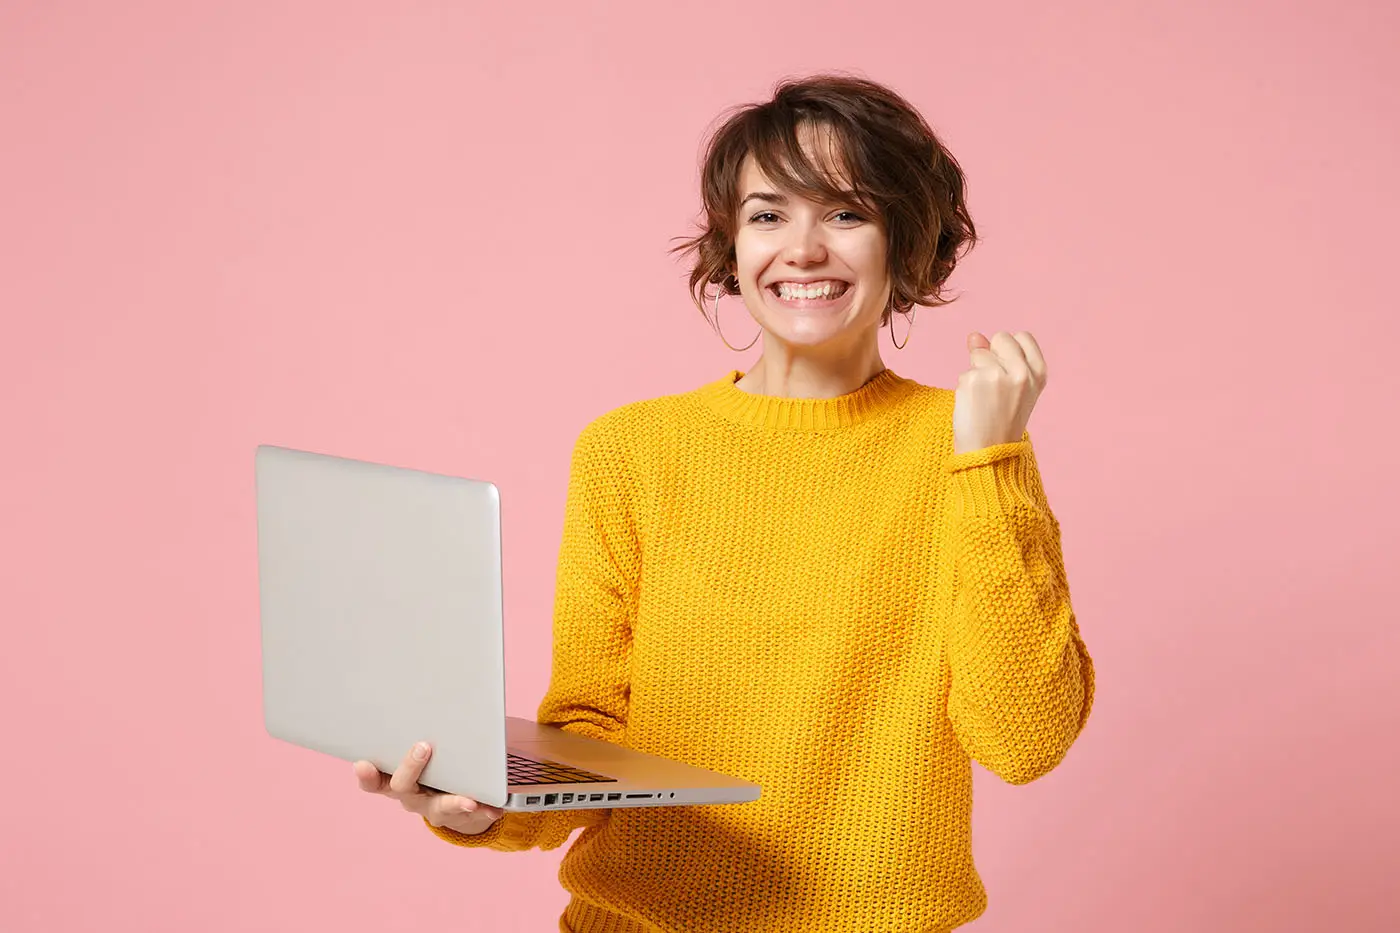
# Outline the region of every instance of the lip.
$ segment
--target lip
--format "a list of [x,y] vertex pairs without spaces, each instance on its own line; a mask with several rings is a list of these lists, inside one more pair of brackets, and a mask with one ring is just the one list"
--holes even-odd
[[831,281],[844,283],[849,289],[852,284],[850,281],[841,279],[836,277],[813,277],[811,278],[784,278],[769,281],[765,287],[770,289],[779,284],[788,283],[788,284],[805,285],[814,283]]

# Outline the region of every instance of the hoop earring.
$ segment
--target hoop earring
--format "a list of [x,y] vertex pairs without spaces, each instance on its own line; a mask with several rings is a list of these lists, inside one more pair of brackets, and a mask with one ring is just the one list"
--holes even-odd
[[909,341],[916,313],[916,306],[911,309],[909,316],[909,328],[906,332],[906,337],[904,343],[895,342],[893,321],[895,312],[891,306],[891,317],[889,323],[889,327],[891,335],[891,341],[897,350],[901,350],[906,346]]
[[713,320],[714,328],[722,341],[731,350],[737,352],[744,352],[751,348],[758,340],[762,333],[762,327],[748,346],[741,348],[737,348],[730,345],[723,335],[719,322],[719,311],[718,311],[720,299],[727,293],[723,287],[716,293],[714,303]]

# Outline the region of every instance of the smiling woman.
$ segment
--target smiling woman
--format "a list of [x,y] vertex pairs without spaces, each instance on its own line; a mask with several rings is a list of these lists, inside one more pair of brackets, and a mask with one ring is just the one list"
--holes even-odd
[[702,386],[620,406],[585,425],[574,446],[555,593],[553,671],[537,717],[547,725],[743,778],[762,787],[759,800],[737,805],[598,808],[506,813],[417,786],[422,759],[409,756],[392,780],[359,764],[361,787],[396,797],[449,843],[508,851],[558,847],[583,830],[560,863],[560,881],[573,896],[559,924],[566,933],[950,930],[979,916],[987,902],[971,849],[972,761],[1015,784],[1031,781],[1055,767],[1079,735],[1092,704],[1095,673],[1071,606],[1059,538],[1025,426],[1045,379],[1045,360],[1030,334],[969,335],[970,364],[953,392],[894,374],[879,360],[879,331],[895,315],[938,304],[959,252],[975,241],[960,169],[912,107],[886,88],[854,77],[819,76],[781,84],[773,100],[744,109],[725,123],[709,147],[703,174],[707,227],[684,247],[697,253],[690,290],[702,310],[705,285],[737,295],[762,329],[763,354],[747,374],[736,370]]

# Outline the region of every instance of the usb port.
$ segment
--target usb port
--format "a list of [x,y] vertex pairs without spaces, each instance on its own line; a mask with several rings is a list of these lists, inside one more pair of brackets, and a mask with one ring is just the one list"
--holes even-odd
[[554,805],[557,803],[558,795],[556,794],[545,794],[545,806]]
[[574,794],[570,793],[562,794],[561,804],[567,804],[572,803],[574,798]]
[[539,804],[541,798],[539,795],[527,796],[527,805],[534,805]]
[[589,798],[590,802],[598,801],[602,801],[604,798],[604,794],[600,793],[594,793]]
[[610,793],[606,796],[608,801],[613,801],[620,800],[622,795],[619,793]]

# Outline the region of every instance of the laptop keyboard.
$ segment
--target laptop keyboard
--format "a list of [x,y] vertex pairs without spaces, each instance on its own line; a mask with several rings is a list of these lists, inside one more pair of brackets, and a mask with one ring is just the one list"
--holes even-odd
[[613,782],[614,779],[557,762],[546,760],[534,760],[508,752],[507,771],[508,783],[514,785],[535,785]]

